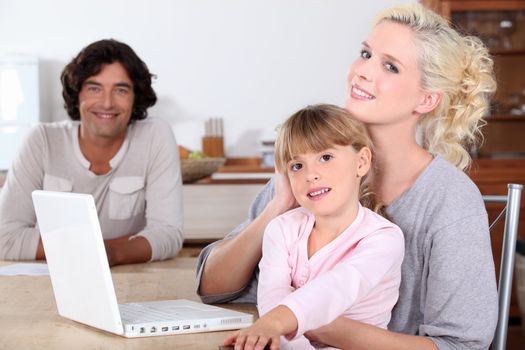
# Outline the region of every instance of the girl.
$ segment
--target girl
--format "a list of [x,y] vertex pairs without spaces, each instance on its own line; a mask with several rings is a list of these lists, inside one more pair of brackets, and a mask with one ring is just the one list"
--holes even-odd
[[[279,349],[280,335],[285,335],[286,348],[308,349],[312,347],[302,335],[306,332],[329,323],[341,315],[385,328],[390,320],[391,310],[397,300],[404,246],[402,233],[398,227],[374,212],[361,206],[359,200],[368,205],[375,206],[372,194],[367,190],[365,178],[371,166],[371,142],[363,124],[353,119],[347,110],[331,105],[316,105],[298,111],[285,122],[276,141],[276,168],[288,176],[293,194],[300,206],[272,220],[266,229],[263,244],[263,256],[259,265],[258,306],[261,317],[252,327],[237,332],[228,338],[226,344],[235,341],[235,349],[263,349],[267,343],[274,349]],[[288,345],[286,339],[295,339]]]

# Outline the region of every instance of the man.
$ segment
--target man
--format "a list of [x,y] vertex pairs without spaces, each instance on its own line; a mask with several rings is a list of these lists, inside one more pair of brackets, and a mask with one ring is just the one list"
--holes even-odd
[[9,171],[0,199],[0,259],[18,260],[45,259],[45,254],[40,237],[30,193],[37,189],[86,193],[93,194],[96,203],[110,265],[124,264],[166,259],[175,256],[182,245],[182,188],[177,146],[170,126],[158,119],[146,119],[148,108],[155,104],[157,98],[151,86],[152,76],[144,63],[128,45],[114,40],[101,40],[88,45],[66,66],[61,76],[66,110],[73,121],[38,125],[33,129]]

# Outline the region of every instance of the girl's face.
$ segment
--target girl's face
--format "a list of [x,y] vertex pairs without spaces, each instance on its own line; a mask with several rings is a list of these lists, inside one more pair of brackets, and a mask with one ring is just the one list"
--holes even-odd
[[421,74],[417,59],[417,49],[413,32],[410,28],[404,25],[388,21],[384,21],[377,25],[363,44],[360,56],[351,66],[347,78],[348,86],[346,108],[358,119],[366,123],[370,126],[375,125],[399,124],[410,120],[410,123],[417,121],[418,107],[424,100],[424,94],[421,88]]
[[318,217],[323,216],[333,218],[341,217],[346,218],[351,217],[352,213],[356,212],[359,192],[360,180],[369,170],[371,157],[369,148],[364,147],[358,152],[351,146],[336,146],[318,153],[308,153],[296,155],[287,165],[287,172],[290,182],[292,191],[298,203],[311,211]]

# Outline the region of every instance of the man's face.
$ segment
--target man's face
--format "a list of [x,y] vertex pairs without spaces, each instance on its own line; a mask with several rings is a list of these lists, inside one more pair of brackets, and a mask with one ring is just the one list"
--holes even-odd
[[119,62],[103,65],[101,71],[97,74],[86,79],[82,86],[79,96],[79,106],[81,126],[81,137],[90,141],[114,141],[125,138],[128,124],[133,110],[134,96],[133,84],[126,70]]

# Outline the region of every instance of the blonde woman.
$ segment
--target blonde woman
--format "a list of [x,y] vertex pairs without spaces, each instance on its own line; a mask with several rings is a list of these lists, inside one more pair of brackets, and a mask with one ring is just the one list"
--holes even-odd
[[[375,146],[376,168],[371,179],[373,190],[387,206],[387,215],[404,231],[405,249],[399,300],[392,312],[392,318],[386,330],[345,318],[339,318],[329,325],[307,334],[311,339],[340,348],[363,349],[487,349],[492,341],[497,320],[497,293],[486,211],[479,190],[463,172],[470,160],[467,150],[476,142],[483,115],[487,112],[489,98],[495,90],[492,61],[482,43],[477,38],[461,36],[441,17],[417,4],[388,8],[379,16],[372,31],[363,43],[360,56],[352,65],[348,74],[348,93],[346,106],[353,116],[366,124]],[[274,216],[289,209],[293,202],[285,180],[279,176],[258,195],[252,207],[253,219],[226,238],[203,251],[199,271],[199,292],[206,302],[234,300],[255,302],[256,266],[261,254],[261,241],[265,224]],[[419,144],[416,139],[417,134],[422,136]]]

